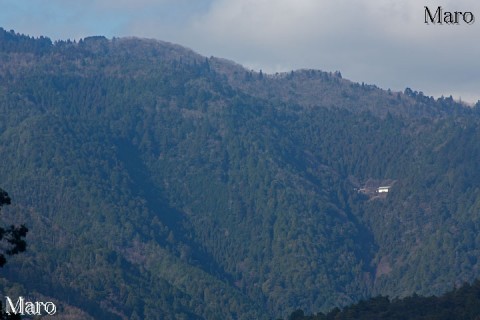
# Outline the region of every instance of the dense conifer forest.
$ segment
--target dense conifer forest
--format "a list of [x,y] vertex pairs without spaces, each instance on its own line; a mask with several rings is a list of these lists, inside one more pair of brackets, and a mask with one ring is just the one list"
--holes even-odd
[[[362,300],[394,307],[412,294],[439,295],[480,276],[480,104],[470,107],[454,101],[451,97],[435,99],[411,88],[399,93],[345,80],[339,72],[304,70],[275,74],[258,73],[221,58],[204,57],[177,45],[150,39],[89,37],[78,41],[52,41],[46,37],[35,38],[0,29],[0,186],[9,192],[13,204],[2,211],[2,220],[28,226],[28,251],[12,258],[1,271],[0,292],[13,296],[26,295],[57,302],[59,313],[70,319],[262,319],[285,318],[299,308],[307,315],[342,308]],[[381,186],[390,188],[388,193],[377,193]]]

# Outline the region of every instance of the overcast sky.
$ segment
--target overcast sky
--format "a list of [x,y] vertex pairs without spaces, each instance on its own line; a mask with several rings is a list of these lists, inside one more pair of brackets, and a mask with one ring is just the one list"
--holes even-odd
[[[45,35],[53,39],[78,39],[92,35],[104,35],[108,37],[134,36],[158,39],[184,45],[204,55],[226,58],[258,71],[276,72],[302,68],[310,68],[328,71],[340,71],[344,77],[354,81],[375,84],[382,88],[402,91],[407,87],[436,97],[453,95],[457,99],[474,103],[480,99],[480,1],[474,0],[229,0],[0,0],[0,27],[33,36]],[[470,25],[463,22],[459,25],[428,25],[424,23],[425,5],[433,12],[440,5],[444,11],[471,11],[478,20]]]

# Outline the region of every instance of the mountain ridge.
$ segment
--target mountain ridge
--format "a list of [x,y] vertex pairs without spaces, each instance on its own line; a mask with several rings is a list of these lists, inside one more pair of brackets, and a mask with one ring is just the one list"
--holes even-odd
[[[434,100],[408,88],[404,93],[394,93],[344,80],[338,74],[307,70],[277,76],[249,71],[229,61],[203,57],[179,46],[153,40],[88,38],[78,42],[34,39],[0,29],[0,109],[0,151],[4,160],[0,170],[1,187],[8,191],[16,205],[4,212],[29,225],[29,249],[25,255],[14,258],[4,271],[3,291],[50,296],[61,304],[99,319],[263,319],[283,317],[299,307],[309,313],[344,306],[380,293],[403,297],[415,291],[426,295],[450,290],[452,283],[474,280],[479,275],[478,246],[480,192],[475,160],[480,158],[478,108],[468,108],[448,98]],[[370,180],[396,180],[387,196],[372,200],[354,189]]]

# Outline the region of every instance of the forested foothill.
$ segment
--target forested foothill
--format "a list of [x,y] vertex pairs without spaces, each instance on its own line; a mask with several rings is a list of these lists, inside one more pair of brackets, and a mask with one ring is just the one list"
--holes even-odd
[[[344,79],[339,72],[303,70],[274,74],[252,71],[224,59],[204,57],[178,45],[149,39],[89,37],[78,41],[53,41],[45,37],[35,38],[0,29],[0,186],[9,192],[14,204],[4,211],[13,224],[28,224],[28,251],[12,258],[1,271],[0,290],[3,294],[43,297],[57,304],[58,314],[73,319],[263,319],[286,318],[297,308],[311,314],[344,307],[380,295],[394,300],[413,295],[439,295],[480,276],[480,104],[470,107],[446,97],[434,99],[412,89],[396,92]],[[387,194],[378,197],[358,192],[372,181],[393,183]]]
[[415,295],[403,298],[389,299],[388,297],[380,296],[369,299],[344,308],[343,310],[336,308],[325,314],[321,312],[317,314],[308,316],[300,309],[293,312],[288,318],[288,320],[347,320],[351,319],[360,320],[475,320],[480,318],[480,281],[476,280],[473,284],[466,284],[447,293],[439,297],[434,296],[426,297]]

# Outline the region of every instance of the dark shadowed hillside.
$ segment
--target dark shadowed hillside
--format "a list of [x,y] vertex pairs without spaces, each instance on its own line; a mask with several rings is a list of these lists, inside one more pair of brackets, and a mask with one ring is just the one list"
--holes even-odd
[[[1,275],[2,292],[50,298],[58,302],[62,313],[81,319],[265,319],[286,316],[299,307],[309,313],[345,305],[377,295],[437,294],[480,276],[480,181],[479,108],[468,108],[448,98],[435,100],[409,89],[402,93],[385,91],[371,85],[357,84],[341,78],[340,74],[309,70],[273,75],[250,71],[225,60],[203,57],[183,47],[158,41],[132,38],[111,39],[92,37],[76,42],[32,38],[0,29],[0,186],[9,192],[14,204],[3,214],[29,226],[28,252],[11,260]],[[375,187],[390,185],[389,193],[377,194]]]

